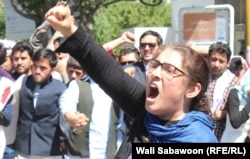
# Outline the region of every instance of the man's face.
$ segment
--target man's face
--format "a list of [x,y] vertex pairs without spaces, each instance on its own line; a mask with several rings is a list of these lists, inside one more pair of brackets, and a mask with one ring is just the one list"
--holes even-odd
[[32,61],[30,56],[29,55],[28,51],[24,50],[23,52],[19,51],[13,52],[12,57],[12,64],[13,68],[17,73],[22,74],[29,74],[31,65],[32,65]]
[[69,67],[68,66],[67,71],[69,78],[69,80],[79,79],[78,80],[82,79],[86,76],[86,72],[82,69],[72,68],[74,67]]
[[229,65],[229,60],[228,62],[226,54],[224,54],[216,52],[212,52],[211,56],[209,57],[208,58],[208,62],[211,72],[213,78],[217,78],[221,76],[222,74],[226,69]]
[[144,64],[146,64],[152,59],[156,56],[158,48],[159,48],[159,46],[157,42],[157,37],[156,37],[152,35],[147,35],[141,39],[139,49],[140,47],[140,52],[142,56],[142,58],[144,62]]
[[32,72],[32,75],[36,83],[41,84],[48,80],[51,75],[51,74],[54,69],[52,68],[51,67],[49,63],[49,59],[43,59],[33,62],[33,64],[31,68]]

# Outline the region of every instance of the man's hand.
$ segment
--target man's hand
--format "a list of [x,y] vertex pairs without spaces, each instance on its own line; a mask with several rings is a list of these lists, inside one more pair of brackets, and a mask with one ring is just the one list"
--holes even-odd
[[125,44],[125,41],[127,43],[131,43],[131,44],[135,43],[135,35],[132,33],[127,31],[123,33],[121,37]]
[[213,120],[214,119],[216,121],[222,119],[226,117],[227,111],[225,110],[217,110],[214,114]]
[[130,76],[133,78],[134,78],[135,72],[135,67],[128,67],[124,69],[124,73],[125,72]]
[[68,121],[71,126],[77,130],[81,130],[82,129],[88,124],[89,120],[89,118],[82,113],[78,112],[74,113],[70,112],[66,112],[65,115],[66,120]]

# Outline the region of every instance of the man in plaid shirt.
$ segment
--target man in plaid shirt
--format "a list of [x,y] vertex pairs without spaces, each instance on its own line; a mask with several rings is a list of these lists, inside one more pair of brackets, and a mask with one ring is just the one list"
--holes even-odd
[[231,87],[237,84],[239,79],[232,73],[227,69],[230,63],[231,51],[228,45],[221,42],[218,42],[211,45],[210,45],[208,53],[208,63],[211,71],[207,93],[209,101],[210,101],[212,114],[213,119],[216,125],[216,130],[215,128],[214,132],[218,140],[219,142],[220,140],[223,132],[225,128],[226,120],[227,108],[225,107],[230,88]]

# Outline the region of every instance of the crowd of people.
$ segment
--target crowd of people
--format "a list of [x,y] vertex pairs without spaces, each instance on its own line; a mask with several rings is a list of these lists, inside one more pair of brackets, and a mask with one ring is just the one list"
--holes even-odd
[[[139,38],[139,48],[134,47],[135,35],[130,32],[124,32],[120,37],[102,45],[95,42],[92,38],[81,26],[77,26],[66,2],[59,2],[46,13],[44,23],[39,26],[30,37],[29,42],[19,42],[13,47],[9,56],[4,45],[0,45],[0,142],[0,158],[7,159],[57,159],[61,158],[74,159],[87,159],[132,158],[132,143],[195,143],[250,142],[250,104],[249,100],[250,92],[250,72],[245,58],[240,55],[233,56],[229,46],[221,42],[216,42],[210,45],[205,56],[196,48],[189,45],[178,43],[173,43],[165,45],[159,32],[151,30],[145,31]],[[55,32],[49,42],[45,43],[46,34],[52,27]],[[120,47],[120,53],[117,59],[113,56],[113,49]]]

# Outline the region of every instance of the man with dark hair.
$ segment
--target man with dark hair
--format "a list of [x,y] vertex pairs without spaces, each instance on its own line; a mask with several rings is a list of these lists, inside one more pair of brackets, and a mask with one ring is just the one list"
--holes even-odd
[[136,62],[140,61],[140,54],[139,50],[135,47],[131,46],[126,46],[128,47],[123,47],[120,51],[119,58],[119,62],[121,65],[122,66],[129,65],[127,64],[132,64]]
[[17,154],[16,158],[27,158],[35,156],[39,156],[42,158],[49,158],[53,155],[53,158],[61,158],[62,153],[60,149],[60,137],[62,134],[59,122],[66,120],[69,124],[77,129],[83,128],[87,124],[88,120],[84,114],[76,113],[76,108],[68,106],[71,105],[70,94],[66,89],[67,88],[65,84],[53,78],[51,74],[53,71],[57,63],[57,59],[55,53],[48,49],[41,49],[34,54],[32,58],[33,63],[31,68],[32,72],[32,75],[24,75],[17,80],[17,87],[20,88],[19,93],[19,115],[17,124],[16,139],[14,145]]
[[225,107],[229,93],[230,87],[235,85],[237,84],[239,79],[232,73],[226,68],[228,68],[230,63],[231,51],[228,45],[221,42],[218,42],[211,45],[210,45],[208,53],[208,64],[210,68],[211,72],[210,77],[209,84],[207,92],[209,100],[210,102],[211,100],[211,108],[213,120],[214,120],[216,124],[216,128],[214,132],[219,142],[220,140],[223,132],[225,128],[226,120],[227,108]]
[[32,60],[31,60],[33,53],[33,49],[31,45],[27,42],[18,42],[12,49],[12,61],[14,72],[12,74],[13,78],[16,80],[20,75],[25,74],[29,75],[31,74],[31,70]]
[[66,152],[65,157],[66,159],[83,158],[98,158],[102,159],[109,158],[114,158],[112,157],[108,157],[115,154],[114,144],[111,140],[115,138],[114,131],[111,130],[111,113],[112,101],[110,97],[87,75],[85,71],[79,63],[79,62],[72,57],[70,57],[67,64],[67,70],[70,82],[68,84],[68,90],[71,90],[71,100],[75,102],[70,106],[77,106],[77,111],[85,114],[90,120],[90,121],[86,126],[81,132],[70,132],[69,137],[65,141],[65,148]]
[[[130,65],[132,66],[130,67],[135,67],[134,72],[128,74],[134,74],[134,78],[139,82],[144,85],[146,84],[146,78],[147,66],[148,62],[156,56],[158,50],[163,43],[163,42],[162,38],[160,34],[154,31],[150,30],[146,31],[140,36],[140,42],[139,46],[141,57],[141,61]],[[128,66],[127,67],[128,69]]]
[[162,38],[160,34],[152,30],[147,30],[149,31],[145,31],[140,37],[140,42],[139,47],[142,58],[144,65],[147,65],[148,62],[155,57],[159,48],[159,46],[163,44],[163,42]]
[[[140,42],[139,46],[140,52],[135,48],[136,49],[125,48],[121,50],[119,58],[124,71],[134,78],[139,82],[144,85],[146,85],[146,78],[147,66],[148,62],[156,56],[160,45],[162,45],[163,41],[161,35],[154,31],[150,30],[148,30],[143,33],[140,37]],[[128,132],[133,122],[134,121],[121,110],[119,112],[119,121],[117,133],[117,148],[119,148],[121,142]],[[140,58],[141,59],[136,61],[138,62],[130,62],[132,63],[121,61],[124,54],[129,56],[131,52],[135,52],[136,53],[130,55],[133,55],[139,53]],[[125,64],[127,65],[122,65]]]

